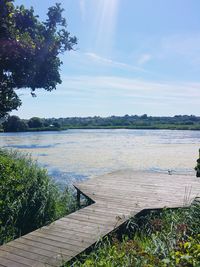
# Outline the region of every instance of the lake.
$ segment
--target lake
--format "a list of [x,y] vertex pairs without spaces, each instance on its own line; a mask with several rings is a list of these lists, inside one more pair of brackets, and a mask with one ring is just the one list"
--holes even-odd
[[37,160],[40,165],[46,167],[50,175],[62,186],[85,179],[89,177],[123,169],[143,170],[157,172],[168,172],[168,170],[178,174],[190,175],[195,174],[194,169],[198,155],[200,136],[200,131],[186,131],[164,130],[134,130],[118,129],[116,130],[71,130],[56,132],[37,132],[15,133],[0,133],[0,146],[6,148],[13,149],[17,149],[22,152],[32,154],[33,158]]

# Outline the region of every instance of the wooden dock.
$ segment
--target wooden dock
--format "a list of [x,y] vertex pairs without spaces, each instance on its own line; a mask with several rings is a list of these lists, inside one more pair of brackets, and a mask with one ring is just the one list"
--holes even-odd
[[137,213],[145,209],[158,209],[166,207],[182,207],[189,206],[194,199],[200,195],[200,179],[190,176],[186,176],[138,172],[128,171],[120,171],[90,179],[82,183],[74,185],[77,189],[79,199],[79,193],[84,194],[94,201],[94,204],[73,213],[56,221],[48,226],[43,227],[37,230],[8,243],[0,247],[0,267],[25,267],[30,266],[41,267],[60,266],[65,262],[70,260],[98,241],[101,238],[112,231]]

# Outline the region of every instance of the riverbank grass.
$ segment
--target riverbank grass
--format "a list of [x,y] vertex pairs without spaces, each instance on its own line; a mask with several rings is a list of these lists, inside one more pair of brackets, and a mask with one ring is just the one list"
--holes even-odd
[[31,159],[30,155],[24,155],[16,151],[11,151],[0,149],[0,244],[2,244],[34,230],[55,220],[73,211],[76,209],[76,199],[72,192],[67,189],[61,192],[48,175],[46,170],[39,167],[35,161]]

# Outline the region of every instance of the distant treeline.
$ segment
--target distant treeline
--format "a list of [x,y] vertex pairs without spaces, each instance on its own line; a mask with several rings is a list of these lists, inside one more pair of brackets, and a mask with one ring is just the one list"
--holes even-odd
[[159,117],[149,116],[146,114],[140,116],[136,115],[115,116],[105,117],[96,116],[92,117],[80,117],[58,118],[42,118],[34,117],[28,120],[21,119],[16,116],[10,116],[1,126],[2,130],[6,132],[29,131],[40,131],[74,129],[95,129],[108,128],[113,129],[117,128],[138,129],[175,129],[179,130],[183,129],[188,130],[200,130],[200,117],[192,115],[176,115],[172,117],[167,116]]

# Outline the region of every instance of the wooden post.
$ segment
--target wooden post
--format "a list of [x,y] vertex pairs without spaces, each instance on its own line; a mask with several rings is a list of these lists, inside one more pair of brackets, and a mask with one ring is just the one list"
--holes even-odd
[[79,209],[81,205],[80,204],[80,194],[81,196],[80,190],[77,189],[77,205]]

